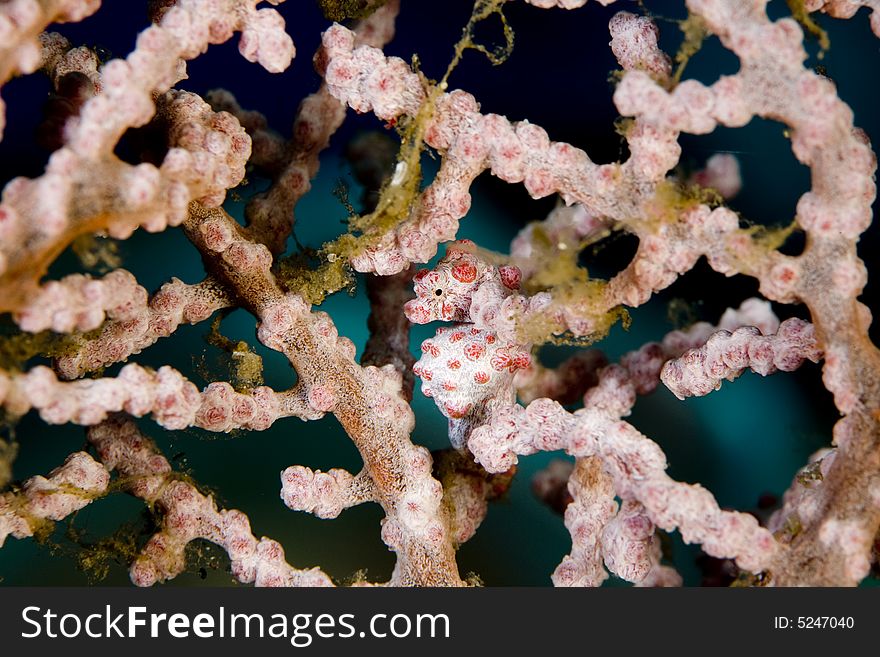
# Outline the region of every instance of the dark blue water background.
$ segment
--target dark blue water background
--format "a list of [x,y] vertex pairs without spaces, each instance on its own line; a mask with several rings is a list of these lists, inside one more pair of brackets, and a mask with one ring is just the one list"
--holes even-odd
[[[725,508],[754,509],[761,494],[781,495],[809,454],[828,443],[836,412],[815,365],[763,379],[749,373],[707,397],[680,402],[664,389],[638,401],[630,422],[664,447],[673,478],[705,484]],[[142,425],[175,463],[218,494],[223,505],[246,511],[257,535],[272,536],[284,545],[289,561],[298,566],[319,565],[342,582],[363,568],[371,581],[389,578],[394,558],[379,538],[380,509],[373,504],[354,508],[331,522],[287,510],[279,498],[279,472],[289,465],[359,470],[360,457],[334,418],[316,422],[280,421],[267,432],[217,436],[198,430],[168,432],[145,420]],[[607,76],[617,67],[608,47],[607,20],[619,9],[636,9],[630,1],[603,8],[594,3],[574,12],[539,10],[516,2],[506,10],[517,39],[510,61],[496,68],[471,51],[450,82],[475,94],[484,110],[544,125],[553,139],[581,146],[597,162],[614,161],[623,153]],[[476,572],[489,585],[544,585],[571,543],[560,518],[532,498],[529,477],[558,455],[542,454],[522,459],[519,474],[508,497],[492,506],[476,537],[461,548],[458,558],[462,574]],[[198,92],[221,86],[233,90],[244,107],[263,110],[273,127],[286,134],[299,101],[319,84],[309,60],[327,23],[312,1],[298,0],[280,6],[299,53],[290,71],[274,76],[240,58],[233,43],[215,47],[189,66],[190,78],[179,86]],[[744,189],[732,206],[756,223],[786,224],[792,219],[797,197],[809,188],[809,171],[793,158],[781,125],[755,118],[744,130],[721,129],[705,137],[682,136],[684,166],[698,166],[719,149],[735,152],[743,167]],[[820,62],[814,41],[808,41],[811,66],[822,64],[875,144],[880,138],[880,99],[878,95],[880,43],[869,31],[866,11],[847,22],[818,18],[831,35],[831,50]],[[671,300],[684,299],[696,318],[714,321],[723,309],[755,294],[757,287],[750,279],[725,279],[703,266],[634,314],[629,332],[618,326],[600,346],[612,359],[672,329],[666,310]],[[396,38],[386,51],[408,59],[416,52],[427,76],[440,77],[471,8],[466,0],[404,1]],[[331,191],[343,180],[356,200],[358,189],[340,152],[358,131],[383,129],[373,116],[352,117],[335,137],[310,194],[297,207],[296,236],[313,247],[341,232],[347,212]],[[520,186],[510,186],[483,175],[472,188],[474,202],[459,235],[501,252],[524,223],[544,217],[554,200],[532,201]],[[46,157],[32,138],[49,84],[38,75],[11,81],[1,92],[8,105],[7,133],[0,147],[0,179],[41,173]],[[125,264],[151,292],[173,275],[193,284],[204,275],[198,255],[177,229],[154,236],[139,232],[121,246]],[[0,553],[0,579],[10,585],[90,582],[67,550],[10,538]],[[85,444],[81,427],[48,427],[30,414],[16,428],[21,451],[14,472],[18,480],[48,471]],[[96,16],[61,30],[75,42],[101,46],[117,57],[130,52],[137,32],[148,24],[141,2],[109,2]],[[213,363],[217,352],[203,343],[206,325],[184,328],[131,360],[155,367],[169,363],[202,384],[195,363]],[[75,525],[93,539],[110,534],[125,521],[138,521],[143,504],[121,494],[97,501],[75,517]],[[362,351],[367,335],[368,304],[360,286],[353,297],[340,292],[321,306]],[[432,402],[416,391],[414,441],[434,449],[445,446],[446,423]],[[711,37],[685,73],[707,83],[738,68],[738,61]],[[665,48],[672,53],[681,39],[676,24],[663,18],[681,18],[677,2],[654,2]],[[296,380],[284,357],[257,346],[265,358],[267,383],[281,390]],[[173,581],[175,585],[226,584],[232,580],[223,568],[204,563]],[[621,240],[589,267],[608,276],[624,265],[633,245]],[[253,318],[239,310],[222,322],[224,334],[256,344]],[[690,584],[700,583],[695,550],[674,541],[674,560]],[[872,227],[859,249],[871,269],[878,231]],[[114,563],[104,584],[127,584],[126,567]],[[76,270],[76,261],[68,253],[52,271],[58,275]],[[435,329],[431,326],[412,330],[412,351]],[[491,22],[478,32],[482,39],[498,41],[500,31]],[[543,355],[552,362],[566,356],[566,349],[550,348]],[[785,2],[773,0],[771,16],[785,15]],[[782,308],[782,315],[803,314],[803,308]],[[63,526],[52,537],[64,547]],[[873,282],[865,292],[869,301],[875,295]]]

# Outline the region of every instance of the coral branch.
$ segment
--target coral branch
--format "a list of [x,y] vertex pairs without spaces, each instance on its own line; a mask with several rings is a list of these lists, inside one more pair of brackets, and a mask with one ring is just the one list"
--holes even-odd
[[32,536],[44,524],[60,520],[88,505],[92,500],[103,495],[107,490],[111,478],[102,465],[84,452],[76,452],[67,457],[64,464],[51,472],[47,478],[40,476],[33,477],[25,482],[20,492],[3,493],[0,497],[0,548],[9,534],[18,539]]
[[584,351],[573,356],[554,368],[547,368],[533,359],[529,367],[516,373],[514,383],[519,399],[526,404],[539,398],[546,397],[563,404],[569,404],[581,399],[586,391],[597,384],[599,370],[608,364],[604,355],[597,351]]
[[871,8],[870,21],[870,26],[875,35],[880,39],[880,2],[877,0],[804,0],[804,10],[808,12],[820,11],[836,18],[852,18],[861,7]]
[[121,323],[133,319],[139,307],[146,304],[146,291],[138,285],[133,275],[123,269],[117,269],[101,279],[94,279],[89,276],[76,274],[68,276],[59,281],[53,281],[42,285],[39,292],[13,316],[22,330],[34,333],[47,329],[57,332],[88,331],[99,327],[106,317]]
[[[542,451],[565,451],[575,464],[553,466],[534,480],[537,494],[565,515],[573,546],[552,577],[557,585],[599,585],[611,574],[643,587],[682,583],[659,546],[665,532],[678,530],[683,539],[772,585],[855,585],[869,573],[880,525],[880,353],[868,335],[873,316],[863,295],[869,276],[856,248],[872,218],[877,160],[867,136],[832,82],[808,58],[804,30],[827,52],[830,41],[809,12],[844,18],[867,6],[871,29],[880,36],[879,0],[810,0],[788,3],[790,16],[771,21],[764,0],[685,0],[684,41],[674,60],[661,49],[660,30],[645,8],[631,3],[608,22],[609,47],[621,70],[611,73],[617,137],[589,155],[489,96],[482,99],[447,85],[470,48],[500,64],[514,44],[505,0],[478,0],[444,76],[432,82],[428,57],[391,58],[382,51],[397,29],[398,1],[319,3],[335,17],[361,19],[349,29],[335,23],[325,30],[313,62],[321,87],[300,102],[289,140],[269,128],[268,114],[243,108],[229,91],[201,95],[174,87],[187,77],[186,62],[240,33],[239,52],[271,73],[286,70],[296,51],[279,12],[253,0],[152,0],[147,27],[127,57],[106,61],[100,46],[76,46],[46,26],[84,18],[98,9],[99,0],[0,0],[0,85],[41,68],[51,84],[36,144],[50,154],[42,175],[8,181],[0,202],[0,307],[23,332],[1,337],[0,408],[11,426],[32,409],[46,422],[84,424],[105,466],[78,451],[59,468],[0,495],[0,538],[35,536],[117,486],[146,501],[160,526],[130,570],[137,585],[165,581],[182,572],[191,541],[211,540],[229,553],[235,578],[260,585],[328,585],[326,573],[290,567],[278,542],[255,536],[243,512],[223,509],[170,464],[124,414],[151,417],[169,430],[258,431],[287,416],[311,421],[332,413],[363,459],[359,473],[292,466],[283,472],[281,496],[288,507],[327,519],[366,501],[382,507],[381,538],[397,557],[390,585],[463,586],[455,551],[475,534],[493,501],[508,489],[519,457]],[[721,509],[704,485],[672,480],[663,450],[626,420],[638,399],[662,383],[679,398],[706,394],[749,369],[762,375],[822,359],[822,380],[839,412],[831,443],[800,471],[765,529],[754,516]],[[717,326],[701,322],[634,349],[611,365],[598,350],[581,351],[553,368],[537,361],[545,343],[588,346],[604,338],[616,321],[641,322],[647,313],[628,313],[696,268],[702,258],[717,274],[751,276],[763,296],[726,312]],[[207,342],[247,359],[228,383],[214,382],[201,391],[179,371],[129,364],[104,379],[100,371],[217,312],[248,311],[257,321],[257,340],[287,358],[297,383],[280,393],[261,385],[262,355],[211,330]],[[768,227],[723,205],[754,180],[743,146],[734,142],[694,171],[686,137],[742,127],[757,118],[776,122],[810,176],[793,217]],[[104,276],[73,272],[59,257],[71,243],[77,256],[88,240],[164,230],[177,225],[199,254],[206,276],[196,285],[172,278],[151,296],[119,259],[106,258]],[[297,253],[284,256],[294,222],[309,219],[299,205],[329,153],[350,108],[383,121],[386,134],[359,134],[344,152],[363,194],[361,215],[344,197],[345,227],[318,248],[308,230],[296,234]],[[484,174],[523,188],[530,198],[559,197],[552,213],[517,230],[508,254],[491,251],[458,235]],[[357,288],[356,272],[366,273],[370,336],[361,356],[328,314],[311,308],[339,290]],[[447,419],[451,448],[433,454],[413,441],[412,377]],[[686,61],[705,37],[714,37],[736,61],[735,72],[702,81],[683,79]],[[418,362],[409,354],[410,323],[451,322],[422,343]],[[476,25],[490,16],[500,20],[505,43],[494,50],[477,42]],[[0,487],[12,480],[17,437],[0,439]],[[21,154],[16,143],[4,162],[38,172],[46,154]],[[778,320],[769,303],[804,304],[804,319]],[[535,7],[574,9],[587,0],[526,0]],[[244,206],[244,226],[221,207],[227,198]],[[630,241],[639,245],[629,261],[606,263]],[[268,188],[242,199],[252,188],[251,173],[272,179]],[[230,76],[228,86],[252,103],[252,92]],[[417,271],[413,264],[432,262],[443,242],[450,243],[434,267]],[[323,208],[314,216],[322,231],[336,220]],[[596,127],[579,115],[578,134],[596,136]],[[437,159],[437,174],[425,181],[422,162]],[[567,59],[558,57],[537,70],[548,76]],[[530,81],[513,76],[518,92],[531,92]]]
[[572,549],[553,573],[552,579],[555,586],[599,586],[608,576],[603,566],[602,549],[600,539],[603,529],[615,514],[616,506],[611,478],[604,472],[601,460],[595,457],[579,458],[568,482],[568,489],[573,501],[565,508],[565,524],[572,536]]
[[217,276],[235,290],[237,297],[261,320],[257,336],[263,344],[284,354],[296,371],[312,409],[333,412],[360,451],[366,471],[374,481],[377,499],[387,514],[382,531],[383,539],[399,556],[392,584],[460,585],[448,523],[439,506],[443,495],[438,482],[431,477],[431,460],[427,451],[412,444],[409,438],[415,419],[401,392],[401,375],[391,366],[362,368],[354,362],[355,350],[350,340],[340,336],[327,313],[313,313],[300,297],[282,292],[270,270],[272,259],[267,247],[243,239],[240,226],[221,210],[210,210],[194,205],[184,227]]
[[554,264],[580,251],[583,246],[609,234],[610,221],[591,214],[581,203],[570,206],[558,206],[542,221],[530,223],[515,237],[510,246],[511,262],[521,270],[524,283],[533,282],[540,286],[555,282],[551,277],[555,274]]
[[478,465],[467,455],[457,450],[449,449],[433,453],[435,464],[435,475],[443,486],[443,505],[450,516],[450,531],[455,545],[460,545],[472,538],[488,513],[488,502],[504,496],[509,489],[515,474],[514,469],[501,473],[488,473]]
[[88,436],[108,470],[118,470],[125,489],[133,495],[140,498],[161,514],[161,529],[148,540],[130,570],[131,581],[138,586],[148,586],[173,578],[182,572],[185,566],[185,551],[187,544],[196,539],[204,539],[219,545],[230,555],[232,575],[243,583],[254,583],[258,586],[332,586],[330,578],[319,569],[299,570],[285,562],[283,548],[275,541],[264,537],[258,540],[253,534],[247,516],[239,510],[218,509],[213,496],[205,496],[190,482],[174,477],[168,462],[157,450],[152,441],[141,433],[132,421],[120,418],[113,418],[89,429]]
[[697,171],[687,179],[689,183],[694,184],[717,191],[724,200],[730,200],[738,194],[742,187],[742,181],[739,162],[734,154],[726,153],[717,153],[708,159],[704,169]]
[[146,304],[146,292],[141,288],[130,298],[126,317],[117,317],[103,326],[99,334],[93,338],[81,340],[76,354],[57,358],[54,367],[61,378],[69,380],[78,378],[84,374],[121,361],[153,344],[161,338],[169,336],[183,323],[195,324],[206,319],[215,312],[231,305],[232,301],[224,290],[209,278],[195,285],[188,285],[175,278],[171,282],[164,284]]
[[277,393],[266,387],[255,388],[247,394],[235,392],[230,383],[210,383],[200,394],[196,386],[171,367],[164,366],[155,372],[131,363],[122,369],[117,377],[67,382],[58,381],[51,369],[41,366],[35,367],[25,374],[0,375],[0,405],[15,416],[24,415],[31,407],[39,410],[41,419],[51,424],[74,423],[87,426],[101,422],[111,413],[124,411],[137,417],[150,414],[159,425],[169,429],[181,429],[194,426],[217,432],[227,432],[240,428],[260,430],[266,428],[279,418],[294,415],[304,419],[318,419],[323,413],[314,407],[298,401],[299,391],[289,395]]
[[712,335],[701,348],[690,350],[681,357],[666,362],[661,373],[661,381],[680,399],[690,396],[701,396],[719,388],[723,379],[732,381],[748,368],[764,377],[778,370],[791,371],[797,369],[806,359],[817,363],[822,353],[817,347],[813,326],[802,320],[793,318],[783,321],[776,334],[764,337],[756,327],[742,327],[732,333],[722,330]]
[[337,517],[344,509],[367,502],[376,501],[376,492],[370,475],[364,471],[355,476],[344,470],[333,469],[326,473],[315,471],[303,466],[291,466],[282,472],[282,484],[281,497],[286,505],[293,510],[308,512],[325,519]]
[[385,277],[371,276],[367,278],[367,292],[372,309],[367,321],[370,337],[365,347],[361,360],[362,365],[374,365],[378,367],[390,364],[400,373],[403,379],[402,393],[407,400],[411,400],[414,380],[412,368],[415,360],[409,349],[410,323],[402,310],[412,297],[410,290],[413,271],[407,270],[398,274]]
[[[54,22],[74,22],[79,21],[96,11],[100,5],[100,0],[12,0],[0,6],[0,69],[0,85],[4,84],[14,75],[32,73],[40,66],[41,54],[39,36],[48,25]],[[5,125],[5,106],[0,99],[0,136],[2,136]]]
[[668,83],[672,72],[671,58],[658,47],[659,30],[650,18],[636,15],[622,10],[613,16],[609,24],[609,29],[612,39],[609,45],[615,57],[626,71],[636,70],[644,71],[660,83]]
[[[768,279],[764,286],[771,288],[791,268],[786,257],[776,252],[770,254],[739,227],[736,215],[725,207],[712,210],[706,205],[681,199],[670,209],[663,207],[661,194],[669,194],[670,186],[663,175],[675,165],[681,150],[675,140],[682,129],[703,132],[711,129],[698,103],[691,122],[670,123],[656,107],[644,88],[650,83],[652,95],[660,94],[658,85],[637,66],[641,56],[623,60],[625,65],[637,67],[625,75],[615,94],[615,102],[624,114],[639,114],[649,105],[656,114],[638,117],[633,128],[626,133],[632,155],[624,165],[595,165],[584,152],[564,143],[551,142],[545,130],[529,122],[511,123],[501,116],[480,114],[476,99],[461,90],[439,95],[425,133],[425,142],[442,153],[440,169],[409,217],[379,241],[378,246],[368,246],[350,261],[356,270],[387,274],[402,270],[409,262],[425,262],[436,253],[437,243],[453,239],[459,222],[470,206],[469,186],[486,169],[506,182],[522,182],[531,196],[537,199],[556,192],[568,203],[581,203],[590,215],[621,222],[641,238],[639,251],[631,264],[613,279],[596,301],[587,286],[569,280],[559,291],[536,295],[533,315],[550,314],[553,334],[568,330],[577,336],[599,333],[607,326],[607,313],[620,304],[639,306],[655,292],[668,286],[705,254],[714,268],[728,275],[741,271]],[[352,34],[337,25],[324,34],[324,47],[329,61],[326,79],[331,93],[359,111],[373,111],[380,119],[394,119],[402,114],[414,117],[427,98],[418,78],[397,58],[386,58],[378,51],[365,46],[355,48]],[[697,100],[705,104],[697,83],[684,83],[676,88],[682,106]],[[619,34],[622,43],[641,34],[640,29]],[[785,296],[780,289],[773,298]]]
[[[293,124],[293,135],[283,154],[275,158],[273,165],[277,172],[269,189],[254,196],[245,208],[250,237],[267,245],[274,254],[284,250],[286,240],[294,223],[294,208],[301,197],[310,190],[310,181],[317,173],[319,166],[319,156],[345,118],[345,107],[329,93],[326,84],[322,83],[321,87],[302,101]],[[399,8],[398,0],[388,1],[356,26],[353,32],[356,43],[381,48],[394,36],[394,21]],[[273,139],[258,131],[260,138],[259,150],[273,152],[276,147]],[[319,73],[323,73],[320,52],[315,60]],[[259,157],[264,160],[272,156],[261,152]]]
[[276,175],[286,163],[286,150],[288,146],[287,141],[277,132],[269,128],[266,117],[260,112],[243,108],[232,93],[225,89],[213,89],[205,94],[205,99],[213,111],[218,113],[225,112],[235,117],[245,130],[251,139],[252,145],[249,163],[261,170]]
[[601,538],[605,564],[612,573],[627,581],[638,583],[644,580],[655,566],[656,539],[654,533],[654,526],[645,509],[638,501],[626,500],[622,504],[618,512],[605,526]]
[[[667,337],[662,344],[653,344],[624,356],[621,365],[608,366],[600,371],[598,384],[586,392],[583,409],[571,414],[551,399],[537,399],[524,408],[498,400],[490,402],[486,423],[472,430],[467,446],[490,473],[505,470],[517,462],[517,455],[562,449],[581,460],[596,457],[611,478],[614,492],[624,500],[624,514],[609,531],[606,540],[606,561],[612,570],[628,579],[643,580],[658,563],[651,545],[654,527],[636,533],[633,527],[644,520],[668,531],[678,528],[686,542],[700,542],[708,553],[717,556],[734,556],[743,569],[757,571],[768,567],[778,549],[771,536],[750,516],[720,510],[709,492],[698,485],[690,486],[672,481],[665,473],[666,461],[659,447],[619,418],[629,414],[638,393],[648,392],[656,386],[665,353],[681,353],[691,341],[704,339],[712,328],[707,324],[700,324],[685,333],[678,332]],[[749,301],[737,312],[727,311],[724,322],[734,323],[749,317],[773,322],[767,305]],[[586,555],[566,563],[565,573],[596,573],[596,568],[583,566]],[[571,581],[597,582],[595,575],[573,574]],[[580,484],[575,483],[570,490],[576,502]],[[580,508],[576,503],[570,512],[575,515]],[[586,539],[575,537],[575,543]]]
[[[124,238],[140,225],[154,232],[182,222],[188,201],[195,198],[219,205],[227,187],[239,182],[251,145],[237,122],[215,125],[206,138],[206,151],[227,152],[241,164],[214,169],[212,157],[193,157],[181,148],[171,149],[160,167],[145,163],[134,166],[121,162],[112,151],[126,129],[146,124],[156,112],[151,94],[165,92],[185,75],[182,60],[199,56],[210,43],[223,43],[237,30],[242,31],[240,50],[245,57],[275,72],[285,69],[294,55],[293,43],[283,30],[283,19],[272,9],[254,9],[259,0],[181,0],[165,13],[160,24],[148,28],[139,36],[136,50],[125,60],[113,60],[101,68],[101,90],[84,104],[79,114],[66,125],[65,146],[53,153],[44,175],[34,180],[16,178],[4,188],[0,214],[0,309],[11,310],[22,306],[49,262],[77,235],[102,229]],[[193,106],[192,94],[172,91],[171,96]],[[34,0],[19,0],[14,6],[34,6]],[[34,66],[39,65],[39,49]],[[63,3],[75,7],[82,3]]]
[[530,454],[540,450],[562,449],[577,457],[599,456],[612,477],[616,493],[622,498],[641,501],[655,525],[667,531],[678,528],[686,542],[699,542],[708,554],[735,558],[742,568],[755,572],[768,568],[777,548],[771,536],[750,516],[720,510],[709,492],[700,486],[677,483],[665,474],[666,461],[658,446],[625,422],[612,420],[613,415],[632,405],[625,388],[621,390],[609,375],[601,382],[586,410],[570,414],[553,402],[541,399],[534,401],[525,409],[497,410],[489,423],[475,430],[468,444],[476,459],[490,471],[504,470],[516,462],[516,454]]

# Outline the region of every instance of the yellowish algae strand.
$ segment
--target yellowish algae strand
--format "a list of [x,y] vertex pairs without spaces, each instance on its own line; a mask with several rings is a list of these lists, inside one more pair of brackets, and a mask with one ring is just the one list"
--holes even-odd
[[[375,210],[365,215],[352,215],[348,222],[348,232],[325,244],[315,255],[320,263],[316,270],[308,267],[309,258],[302,256],[284,259],[279,266],[277,272],[279,279],[286,288],[301,294],[310,304],[320,304],[329,295],[354,284],[353,274],[348,263],[350,259],[377,245],[384,236],[400,227],[413,213],[421,191],[422,174],[421,158],[425,148],[424,135],[433,118],[437,102],[447,89],[449,76],[458,64],[465,50],[474,49],[482,53],[494,64],[500,64],[508,57],[513,47],[513,33],[501,10],[506,0],[477,0],[470,18],[454,50],[453,58],[439,83],[434,83],[418,71],[418,61],[414,60],[413,67],[419,74],[426,92],[426,98],[415,117],[400,117],[396,125],[401,139],[394,176],[383,185]],[[478,23],[496,14],[500,17],[505,41],[503,45],[490,49],[474,41],[473,30]]]

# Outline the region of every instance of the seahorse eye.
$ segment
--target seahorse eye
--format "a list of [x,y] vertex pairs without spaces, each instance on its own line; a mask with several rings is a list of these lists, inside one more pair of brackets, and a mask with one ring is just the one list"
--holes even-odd
[[438,297],[442,296],[443,292],[442,289],[438,288],[435,291],[435,296],[439,296]]

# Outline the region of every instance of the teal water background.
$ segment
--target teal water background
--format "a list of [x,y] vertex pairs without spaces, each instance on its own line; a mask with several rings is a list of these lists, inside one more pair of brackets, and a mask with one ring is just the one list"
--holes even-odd
[[[807,366],[796,374],[767,377],[746,374],[707,397],[680,402],[664,389],[639,400],[630,421],[665,449],[674,479],[705,484],[725,508],[754,509],[761,494],[781,495],[809,454],[827,444],[836,413],[820,383],[818,366]],[[292,565],[319,565],[342,583],[363,569],[370,580],[388,579],[394,558],[379,538],[380,509],[373,504],[347,510],[337,520],[325,521],[286,509],[279,498],[279,473],[290,464],[359,470],[360,457],[334,418],[314,422],[283,419],[266,432],[217,436],[196,429],[170,433],[145,420],[140,424],[174,463],[217,493],[224,506],[246,511],[256,534],[280,540]],[[514,120],[526,117],[546,127],[552,138],[576,143],[599,162],[618,158],[621,145],[613,130],[607,73],[614,68],[604,25],[617,6],[606,10],[591,3],[583,10],[566,14],[513,6],[508,13],[518,41],[510,64],[494,70],[473,54],[451,82],[477,94],[487,111],[501,111]],[[457,555],[462,574],[477,573],[487,585],[549,585],[549,575],[569,548],[569,538],[560,518],[533,498],[528,479],[557,455],[541,454],[524,458],[509,496],[495,504],[475,537]],[[707,137],[683,137],[685,159],[699,164],[715,150],[735,150],[743,167],[745,187],[733,207],[760,223],[788,223],[798,196],[809,187],[808,171],[794,161],[780,125],[757,119],[743,130],[719,130]],[[250,66],[194,63],[190,89],[203,90],[221,83],[234,89],[247,107],[266,108],[273,125],[284,132],[300,92],[316,79],[307,64],[315,36],[293,18],[296,12],[282,5],[301,54],[289,87]],[[832,48],[822,63],[876,144],[880,138],[877,85],[880,42],[869,33],[865,11],[848,22],[819,19],[831,32]],[[756,289],[749,281],[728,281],[703,269],[635,313],[629,332],[617,326],[599,346],[612,359],[668,332],[667,305],[674,298],[686,299],[700,318],[713,320],[725,305],[736,305]],[[522,192],[482,176],[473,189],[474,204],[459,233],[491,249],[507,251],[510,239],[525,222],[543,217],[553,201],[533,202]],[[315,246],[339,233],[346,212],[332,192],[341,178],[357,190],[339,152],[357,129],[380,127],[371,117],[359,117],[335,139],[312,191],[297,208],[299,241]],[[0,553],[0,576],[4,585],[81,584],[92,581],[76,565],[61,526],[53,537],[58,546],[9,539]],[[194,284],[204,275],[197,253],[177,230],[155,235],[139,233],[121,246],[125,264],[150,291],[174,276]],[[425,17],[404,2],[399,39],[390,50],[403,55],[417,49],[427,73],[437,75],[467,15],[467,3],[450,2],[440,15]],[[29,414],[15,430],[21,448],[14,475],[20,479],[48,471],[85,444],[81,427],[47,427]],[[130,361],[151,366],[172,365],[202,384],[196,365],[203,357],[210,367],[216,352],[202,341],[208,325],[185,327]],[[92,538],[109,535],[125,521],[138,521],[143,504],[121,494],[97,501],[76,516],[74,525]],[[340,293],[323,304],[341,331],[363,350],[369,307],[360,285],[354,297]],[[432,449],[446,446],[446,420],[417,389],[413,405],[417,419],[413,440]],[[736,71],[736,60],[711,41],[686,72],[710,83],[718,74]],[[204,561],[171,583],[175,585],[230,584],[223,565]],[[257,346],[265,358],[267,383],[280,390],[296,380],[284,358]],[[223,334],[255,344],[253,318],[239,310],[222,322]],[[700,583],[694,550],[675,543],[674,560],[689,584]],[[4,167],[16,162],[15,129],[24,132],[30,119],[11,109]],[[128,584],[125,565],[114,563],[104,584]],[[871,269],[877,232],[873,227],[860,251]],[[414,352],[435,327],[415,327],[410,344]],[[75,261],[65,255],[54,273],[74,271]],[[11,108],[24,85],[3,91]],[[674,27],[660,22],[662,32],[674,41]],[[23,166],[33,168],[30,151],[22,151]],[[563,349],[545,353],[550,360],[564,357]],[[430,29],[433,47],[417,37]],[[235,55],[233,46],[222,46],[220,56]],[[770,5],[779,14],[784,2]]]

